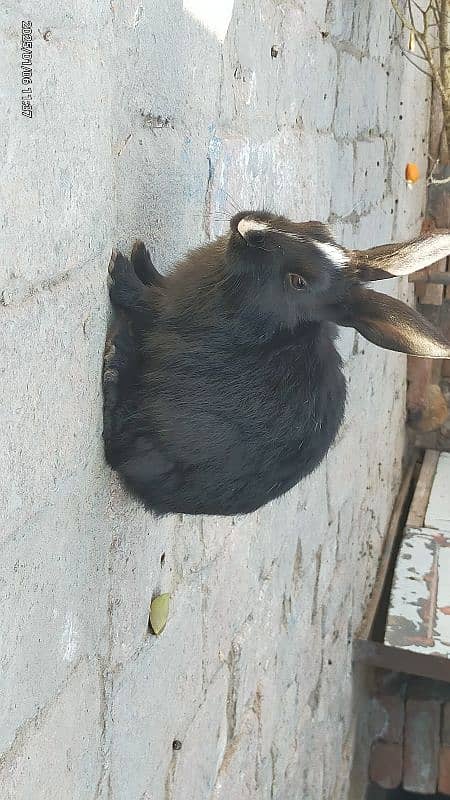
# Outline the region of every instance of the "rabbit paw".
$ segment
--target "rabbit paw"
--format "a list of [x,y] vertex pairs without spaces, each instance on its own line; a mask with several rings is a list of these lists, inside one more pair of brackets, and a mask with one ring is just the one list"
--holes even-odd
[[145,245],[142,241],[138,240],[133,245],[131,256],[131,261],[138,277],[146,286],[164,286],[164,278],[155,268],[149,253]]
[[103,397],[104,401],[103,414],[104,423],[103,434],[105,441],[109,441],[112,435],[113,429],[113,420],[114,412],[118,402],[118,395],[119,365],[115,363],[116,349],[113,335],[106,339],[103,361],[102,375]]
[[128,259],[123,256],[120,252],[113,250],[108,269],[108,284],[110,297],[112,304],[116,307],[125,309],[134,307],[139,300],[142,292],[142,284],[137,277],[132,265]]
[[134,369],[135,363],[135,345],[130,325],[122,315],[111,325],[106,338],[102,369],[102,381],[104,405],[104,439],[108,441],[118,426],[117,409],[120,404],[120,384],[127,380],[128,373]]

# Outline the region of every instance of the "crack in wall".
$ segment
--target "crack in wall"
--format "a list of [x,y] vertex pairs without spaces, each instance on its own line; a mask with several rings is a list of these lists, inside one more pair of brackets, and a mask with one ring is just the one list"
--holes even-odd
[[105,248],[103,247],[83,261],[56,275],[35,284],[28,284],[22,280],[16,285],[6,285],[0,292],[0,306],[5,308],[16,307],[37,296],[46,292],[51,292],[68,282],[80,280],[80,273],[87,273],[89,267],[105,253]]
[[240,649],[238,645],[233,643],[230,649],[227,661],[228,669],[229,673],[228,690],[226,702],[227,736],[227,745],[229,745],[235,735],[236,727],[237,693],[237,687],[236,685],[239,665]]
[[311,626],[314,626],[316,622],[318,613],[318,598],[319,588],[320,574],[322,554],[322,546],[321,544],[315,554],[315,565],[316,573],[313,594],[313,598],[311,614]]
[[167,771],[165,780],[164,785],[164,800],[173,800],[174,786],[174,782],[176,767],[176,752],[174,750],[172,754]]
[[8,747],[0,755],[0,771],[8,768],[21,753],[23,749],[33,735],[40,730],[43,724],[48,718],[51,712],[58,703],[63,694],[82,664],[90,661],[90,657],[85,655],[78,658],[64,680],[60,685],[57,691],[44,706],[38,708],[35,714],[24,721],[17,729],[14,738]]
[[114,610],[115,605],[113,587],[114,565],[116,554],[118,550],[118,539],[113,531],[108,552],[107,572],[109,581],[106,610],[107,614],[107,645],[105,658],[100,659],[99,681],[101,705],[100,710],[100,745],[101,757],[100,772],[93,800],[100,800],[106,790],[106,796],[109,800],[113,797],[111,781],[111,756],[113,729],[113,716],[112,712],[113,702],[113,681],[114,677],[113,660],[113,644]]

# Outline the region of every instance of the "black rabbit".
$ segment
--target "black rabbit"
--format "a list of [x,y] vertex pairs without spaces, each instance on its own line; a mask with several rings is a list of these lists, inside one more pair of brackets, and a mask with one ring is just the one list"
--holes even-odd
[[417,271],[450,252],[450,234],[446,232],[363,251],[348,251],[336,243],[325,226],[317,222],[298,224],[263,211],[246,212],[234,216],[227,234],[189,254],[165,277],[157,273],[142,242],[135,243],[130,261],[115,251],[110,262],[110,298],[119,315],[107,338],[103,370],[105,451],[107,460],[133,492],[153,511],[230,515],[250,512],[287,491],[319,465],[333,442],[343,419],[346,389],[336,345],[337,325],[351,326],[379,346],[416,355],[440,358],[450,357],[450,348],[437,329],[404,303],[365,288],[363,282]]

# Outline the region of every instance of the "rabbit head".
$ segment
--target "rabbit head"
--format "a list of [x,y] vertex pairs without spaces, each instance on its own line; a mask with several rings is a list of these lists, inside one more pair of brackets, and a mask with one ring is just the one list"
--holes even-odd
[[258,319],[263,319],[274,331],[285,328],[293,330],[302,323],[329,321],[339,325],[353,327],[369,340],[379,346],[413,355],[435,358],[450,358],[450,345],[436,328],[408,305],[385,294],[367,289],[365,283],[382,279],[403,276],[422,269],[443,257],[450,251],[450,232],[438,232],[400,244],[390,244],[365,250],[347,250],[335,241],[325,225],[318,222],[296,223],[264,211],[256,212],[244,211],[232,217],[226,249],[225,261],[244,300],[243,306]]

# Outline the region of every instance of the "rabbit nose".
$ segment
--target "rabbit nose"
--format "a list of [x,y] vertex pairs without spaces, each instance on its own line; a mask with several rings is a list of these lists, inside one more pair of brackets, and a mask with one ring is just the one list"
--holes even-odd
[[242,218],[237,225],[237,231],[248,244],[257,247],[262,245],[264,241],[264,234],[268,227],[266,223],[249,218]]

